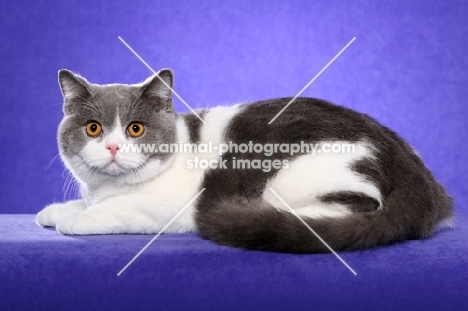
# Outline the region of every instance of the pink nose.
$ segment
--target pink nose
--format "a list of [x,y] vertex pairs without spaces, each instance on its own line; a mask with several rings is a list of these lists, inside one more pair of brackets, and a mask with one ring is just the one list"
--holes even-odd
[[109,149],[113,157],[114,156],[115,156],[118,150],[119,150],[119,146],[116,144],[110,144],[105,147],[108,149]]

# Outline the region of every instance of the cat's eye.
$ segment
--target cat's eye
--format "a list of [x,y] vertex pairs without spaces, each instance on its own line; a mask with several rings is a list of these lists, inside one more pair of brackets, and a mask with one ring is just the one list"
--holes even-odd
[[139,137],[144,134],[145,129],[144,125],[142,123],[138,122],[132,122],[127,128],[128,134],[132,137],[137,138],[135,137]]
[[96,137],[100,135],[102,132],[102,128],[101,124],[95,121],[89,121],[86,126],[86,131],[88,135],[92,137]]

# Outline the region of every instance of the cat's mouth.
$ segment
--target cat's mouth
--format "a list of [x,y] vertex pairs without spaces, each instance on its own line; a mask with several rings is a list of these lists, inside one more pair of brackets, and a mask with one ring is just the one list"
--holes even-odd
[[101,171],[102,172],[109,175],[116,176],[124,174],[128,172],[128,169],[124,167],[120,164],[118,162],[114,157],[109,163],[100,169]]
[[134,172],[138,171],[144,166],[147,164],[146,162],[142,163],[127,163],[127,161],[121,159],[119,160],[115,158],[112,158],[108,163],[103,166],[100,167],[99,170],[102,173],[107,175],[116,176],[125,175],[133,171]]
[[79,161],[75,165],[75,171],[85,179],[88,179],[93,173],[106,176],[113,177],[113,178],[131,176],[136,178],[140,176],[139,172],[144,169],[149,164],[148,160],[142,162],[133,160],[134,161],[129,161],[126,159],[113,158],[101,159],[94,161],[90,161],[86,159],[83,155],[78,155]]
[[80,156],[81,160],[81,163],[84,163],[87,168],[90,172],[94,171],[104,175],[114,176],[118,176],[127,174],[128,173],[130,169],[126,167],[116,159],[114,158],[109,160],[104,163],[93,163]]

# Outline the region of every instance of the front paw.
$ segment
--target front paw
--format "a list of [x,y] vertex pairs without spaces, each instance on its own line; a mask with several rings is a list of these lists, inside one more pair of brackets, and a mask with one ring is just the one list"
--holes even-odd
[[75,212],[70,214],[69,214],[64,217],[60,218],[55,227],[58,232],[65,235],[82,235],[101,234],[101,225],[92,217],[85,213],[81,212]]
[[64,215],[65,209],[65,204],[62,204],[58,203],[56,204],[52,204],[46,207],[36,215],[36,223],[41,226],[44,227],[55,227],[56,224],[59,218]]

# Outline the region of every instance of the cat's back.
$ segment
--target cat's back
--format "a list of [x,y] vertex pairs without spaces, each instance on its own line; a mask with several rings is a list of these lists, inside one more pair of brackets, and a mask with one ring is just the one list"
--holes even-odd
[[225,140],[242,142],[255,141],[260,143],[271,142],[279,142],[289,143],[299,140],[306,140],[312,142],[327,140],[337,141],[343,140],[356,142],[363,139],[374,140],[393,133],[370,117],[345,107],[333,104],[324,100],[313,98],[300,97],[295,99],[291,98],[279,98],[240,104],[232,106],[221,106],[210,109],[198,110],[199,115],[205,120],[205,125],[194,114],[184,115],[185,122],[189,129],[191,140],[197,142],[204,140],[214,140],[220,142]]

